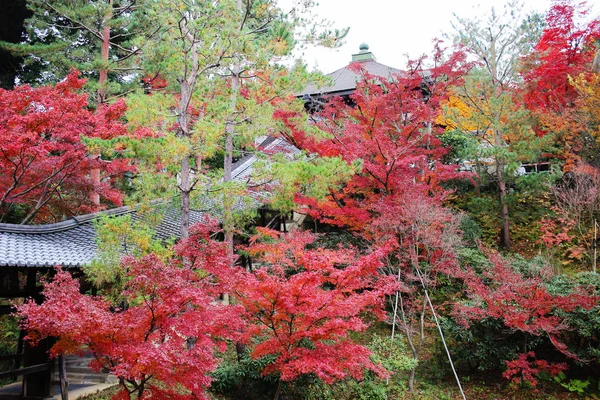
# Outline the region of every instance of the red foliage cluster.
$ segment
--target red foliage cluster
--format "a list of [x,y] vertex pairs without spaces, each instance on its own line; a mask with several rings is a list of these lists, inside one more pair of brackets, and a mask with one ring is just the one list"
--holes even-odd
[[[105,300],[79,293],[79,283],[66,272],[59,270],[53,281],[45,284],[44,293],[45,301],[40,306],[30,301],[19,307],[19,314],[25,318],[24,327],[29,331],[28,339],[34,341],[50,336],[58,337],[58,341],[52,348],[52,354],[78,353],[86,349],[96,355],[95,368],[107,368],[112,374],[130,383],[137,394],[157,398],[184,398],[180,389],[185,389],[196,398],[204,398],[204,389],[212,382],[209,374],[217,365],[216,350],[225,351],[225,339],[235,339],[242,330],[241,310],[239,306],[225,305],[215,300],[219,294],[229,289],[231,280],[237,273],[227,266],[228,254],[225,244],[210,239],[210,224],[196,228],[188,241],[179,246],[180,254],[195,255],[191,268],[174,259],[166,264],[153,254],[139,259],[127,258],[121,263],[127,272],[122,294],[127,306],[116,310]],[[151,379],[167,384],[166,388],[153,386]],[[124,387],[120,396],[127,399],[129,394]],[[200,249],[208,249],[207,253],[199,253]]]
[[368,234],[374,221],[381,215],[422,197],[444,197],[440,183],[458,177],[457,166],[441,164],[441,158],[448,151],[442,145],[438,137],[444,130],[433,123],[441,111],[440,103],[448,94],[449,85],[458,83],[468,67],[461,53],[453,53],[448,61],[442,62],[439,47],[433,61],[435,66],[428,69],[423,68],[423,60],[413,63],[409,72],[397,75],[391,80],[373,76],[362,70],[358,62],[352,66],[363,78],[357,85],[356,91],[350,96],[352,106],[339,97],[329,100],[318,119],[317,126],[329,135],[329,139],[320,140],[310,137],[294,126],[296,116],[291,113],[280,112],[275,116],[282,120],[287,128],[286,136],[294,143],[310,152],[329,157],[340,157],[349,164],[359,162],[362,166],[358,174],[352,177],[342,190],[333,192],[323,201],[299,196],[298,201],[308,206],[312,215],[327,223],[343,226]]
[[589,10],[585,8],[585,3],[574,4],[572,0],[559,0],[554,2],[546,17],[547,26],[530,55],[524,59],[524,98],[525,104],[537,121],[536,130],[540,136],[550,132],[556,134],[561,145],[560,156],[565,160],[563,168],[570,171],[579,161],[578,153],[586,147],[585,139],[581,136],[581,132],[586,130],[585,123],[581,118],[578,103],[579,94],[570,79],[592,79],[591,65],[597,49],[594,43],[600,36],[600,21],[596,19],[582,25],[577,19],[586,16]]
[[[362,257],[355,249],[326,250],[322,248],[308,249],[316,238],[308,232],[282,237],[272,231],[262,231],[271,240],[259,241],[257,237],[247,251],[265,264],[252,274],[233,266],[227,244],[211,239],[211,233],[218,229],[216,221],[207,221],[192,228],[190,237],[176,246],[178,258],[165,263],[152,254],[139,259],[127,258],[121,263],[127,274],[121,295],[127,306],[116,309],[108,301],[79,293],[79,284],[66,272],[59,270],[54,280],[45,284],[43,293],[45,300],[40,306],[31,301],[19,307],[19,314],[25,318],[23,327],[29,331],[28,340],[34,341],[51,336],[58,337],[51,354],[78,353],[87,348],[97,356],[94,366],[105,368],[122,380],[130,383],[138,394],[158,398],[187,398],[177,390],[184,389],[195,398],[203,398],[203,392],[211,380],[208,374],[217,366],[216,350],[224,350],[224,339],[244,339],[252,346],[252,357],[275,356],[275,361],[265,369],[264,374],[276,373],[283,380],[291,380],[300,375],[313,373],[328,382],[349,376],[360,378],[367,369],[386,377],[386,370],[372,362],[367,348],[354,342],[348,335],[368,328],[368,321],[384,317],[384,295],[396,289],[387,278],[379,277],[378,271],[389,248],[380,248]],[[236,292],[240,303],[235,306],[223,304],[216,299],[223,292]],[[118,398],[127,398],[130,392],[124,387]],[[156,387],[151,379],[167,384]]]
[[458,305],[455,310],[455,317],[458,322],[468,328],[470,321],[475,321],[487,318],[492,318],[502,320],[505,326],[512,331],[519,331],[536,336],[547,336],[555,348],[567,356],[577,359],[577,355],[571,352],[561,340],[561,336],[570,329],[561,314],[571,312],[578,308],[589,310],[597,305],[599,298],[590,294],[583,288],[579,288],[570,294],[562,295],[551,294],[545,285],[545,278],[542,270],[542,275],[527,277],[513,269],[499,254],[492,252],[488,254],[492,265],[488,270],[483,271],[482,276],[478,276],[471,270],[457,271],[457,276],[461,277],[467,284],[468,295],[474,300],[474,305]]
[[[122,193],[114,186],[112,178],[131,169],[126,159],[106,161],[90,156],[81,138],[110,139],[128,134],[125,126],[120,119],[125,109],[125,102],[118,101],[110,105],[103,105],[94,111],[87,108],[86,95],[77,93],[86,81],[78,78],[78,73],[74,70],[64,80],[56,85],[33,88],[27,85],[19,86],[12,90],[0,90],[0,199],[0,216],[5,216],[13,206],[24,208],[24,216],[20,222],[57,220],[64,215],[72,215],[97,211],[100,207],[90,201],[90,193],[96,192],[109,204],[121,205]],[[101,182],[95,185],[90,178],[90,171],[98,168],[102,174]]]
[[569,232],[575,224],[574,220],[562,217],[557,217],[556,219],[542,218],[540,221],[540,227],[542,234],[539,242],[545,244],[545,246],[549,248],[558,246],[564,243],[570,243],[573,238]]
[[546,27],[531,54],[525,61],[527,68],[523,76],[526,85],[525,102],[532,111],[544,113],[549,112],[560,113],[567,107],[572,107],[577,96],[577,91],[569,82],[569,77],[573,78],[587,70],[595,55],[594,41],[600,37],[600,21],[596,19],[582,26],[578,26],[577,18],[587,15],[587,11],[582,3],[575,6],[571,0],[559,0],[554,2],[546,17]]
[[247,275],[236,287],[239,300],[246,310],[249,326],[245,334],[246,339],[252,343],[252,357],[275,356],[275,361],[265,369],[264,374],[275,373],[284,381],[294,380],[298,375],[313,373],[328,383],[349,376],[361,378],[366,368],[382,376],[386,375],[385,369],[369,360],[370,351],[349,338],[349,333],[363,331],[369,326],[365,319],[367,311],[372,319],[384,317],[384,295],[395,289],[388,279],[377,276],[383,257],[389,249],[383,248],[363,256],[358,255],[355,249],[326,250],[322,248],[306,249],[316,238],[308,233],[295,233],[282,238],[275,231],[261,231],[269,240],[259,242],[256,236],[248,251],[263,263],[255,273]]
[[567,369],[567,365],[564,363],[551,363],[547,361],[535,359],[535,353],[533,351],[523,354],[519,354],[518,358],[512,361],[506,361],[506,370],[503,374],[504,378],[509,380],[513,384],[518,385],[525,383],[535,388],[538,382],[537,378],[540,373],[545,373],[551,376],[555,376]]

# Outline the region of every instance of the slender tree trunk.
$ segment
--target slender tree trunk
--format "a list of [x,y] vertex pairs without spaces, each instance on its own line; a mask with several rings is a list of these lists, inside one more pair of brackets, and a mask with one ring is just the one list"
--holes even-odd
[[[108,66],[109,58],[110,36],[110,27],[109,22],[112,17],[112,12],[113,0],[108,0],[109,9],[103,20],[103,26],[101,50],[101,66],[99,72],[99,77],[97,95],[97,101],[98,105],[103,105],[106,101],[106,87],[108,79]],[[98,188],[100,184],[100,170],[96,168],[91,170],[90,174],[90,178],[95,188],[90,195],[91,202],[95,205],[100,205],[100,197],[96,188]],[[99,159],[101,154],[93,154],[92,157]]]
[[477,198],[481,198],[481,186],[482,178],[480,166],[480,163],[478,159],[476,159],[475,164],[475,168],[477,176],[474,178],[475,182],[475,195]]
[[414,394],[415,392],[414,386],[416,370],[416,367],[414,367],[409,371],[408,386],[409,392]]
[[[394,341],[396,328],[398,313],[398,304],[400,295],[400,291],[395,291],[395,299],[393,303],[392,331],[390,338],[390,349],[389,356],[391,356],[393,350],[391,346],[394,346]],[[400,284],[401,275],[401,271],[398,266],[397,275],[397,280]],[[390,266],[390,262],[389,257],[387,259],[388,267]],[[386,380],[386,385],[390,384],[389,383],[389,376]]]
[[[232,95],[231,93],[230,114],[229,118],[226,124],[225,152],[224,163],[224,175],[223,180],[225,184],[232,181],[233,149],[233,141],[235,134],[235,112],[237,104],[237,97],[239,86],[239,69],[236,65],[231,85]],[[223,219],[222,223],[224,232],[224,240],[228,247],[232,260],[234,253],[234,241],[233,202],[226,188],[223,193]],[[226,292],[223,296],[223,302],[229,305],[229,296]],[[238,350],[238,359],[243,356]],[[236,345],[236,350],[239,348]]]
[[[233,141],[235,134],[235,118],[237,103],[237,99],[240,83],[239,71],[241,66],[236,62],[233,68],[234,69],[231,84],[230,114],[225,127],[225,144],[224,171],[223,182],[226,184],[232,180],[233,150]],[[222,223],[224,232],[224,239],[228,247],[231,258],[233,261],[234,249],[234,234],[233,211],[233,203],[227,190],[223,191],[223,219]],[[241,360],[245,351],[245,345],[240,342],[236,342],[236,351],[238,360]],[[228,293],[223,293],[223,304],[230,304],[230,299]],[[242,1],[238,0],[237,5],[238,12],[242,12]],[[234,268],[234,265],[229,266]]]
[[[233,68],[233,74],[231,82],[230,114],[225,127],[226,132],[225,145],[224,170],[224,175],[223,180],[225,184],[232,180],[233,151],[233,141],[235,134],[235,122],[238,97],[238,93],[240,85],[240,72],[241,66],[237,61]],[[232,202],[224,197],[224,215],[223,224],[225,236],[225,240],[228,244],[230,249],[231,255],[233,255],[233,231],[234,227],[232,218],[233,206]],[[240,14],[243,10],[242,0],[237,0],[237,9]],[[227,190],[223,196],[228,196]]]
[[[420,323],[419,330],[419,341],[415,344],[412,336],[411,327],[408,322],[405,310],[403,304],[402,296],[399,296],[401,314],[402,316],[405,334],[410,349],[414,359],[419,360],[420,351],[424,343],[425,338],[424,333],[424,323],[427,303],[424,296],[419,319]],[[414,366],[409,373],[408,384],[409,393],[414,393],[414,387],[416,370],[417,366]]]
[[282,384],[282,380],[280,379],[279,378],[277,388],[274,396],[274,400],[278,400],[281,392]]
[[189,157],[185,156],[182,160],[181,165],[180,181],[181,209],[181,233],[182,239],[189,237],[190,217],[191,210],[190,199],[192,184],[191,170],[189,161]]
[[[190,218],[190,205],[191,181],[191,170],[189,162],[189,157],[186,153],[181,160],[181,170],[179,180],[179,184],[181,212],[181,238],[184,239],[189,237]],[[179,109],[179,115],[178,119],[179,129],[178,133],[180,137],[188,137],[188,105],[191,99],[191,92],[188,80],[184,78],[181,83],[181,97]]]
[[[425,317],[427,306],[426,299],[427,298],[423,297],[423,301],[419,318],[419,341],[417,346],[413,346],[413,357],[418,360],[420,353],[425,341]],[[410,393],[414,393],[414,387],[415,377],[417,365],[415,365],[410,372],[408,384]]]
[[[178,127],[177,136],[182,137],[190,137],[189,126],[189,117],[188,110],[196,82],[200,73],[200,62],[198,52],[198,43],[193,35],[188,31],[187,19],[182,19],[180,26],[181,33],[184,43],[186,66],[183,75],[179,80],[180,84],[180,92],[181,96],[178,108]],[[181,169],[179,187],[181,198],[181,238],[189,238],[190,216],[191,204],[190,200],[191,192],[194,186],[194,177],[192,173],[190,162],[190,154],[185,153],[181,162]]]
[[109,9],[103,20],[103,26],[101,52],[101,67],[99,71],[99,76],[97,96],[97,100],[99,104],[104,104],[106,101],[106,86],[108,78],[109,49],[110,45],[110,26],[109,22],[112,17],[112,12],[113,0],[108,0]]
[[[495,165],[495,176],[498,187],[498,193],[499,211],[501,223],[500,242],[501,247],[506,250],[510,250],[510,226],[508,205],[506,201],[507,191],[507,187],[504,178],[504,164],[496,154]],[[494,134],[494,144],[497,149],[502,148],[504,144],[502,140],[501,132],[495,131]]]
[[498,182],[499,190],[499,203],[501,208],[500,211],[500,217],[502,225],[501,230],[500,245],[506,250],[510,250],[510,245],[511,247],[509,228],[510,228],[509,217],[509,213],[508,206],[506,202],[506,198],[507,192],[506,187],[506,183],[501,180]]
[[[235,65],[231,85],[231,90],[230,113],[228,121],[226,123],[226,129],[224,167],[224,175],[223,180],[225,184],[232,181],[233,149],[233,142],[235,134],[235,118],[238,94],[240,84],[239,71],[239,66]],[[233,204],[226,189],[223,194],[224,213],[223,218],[223,226],[225,237],[225,242],[229,245],[230,254],[233,255],[234,248],[233,241],[234,237],[233,214]]]

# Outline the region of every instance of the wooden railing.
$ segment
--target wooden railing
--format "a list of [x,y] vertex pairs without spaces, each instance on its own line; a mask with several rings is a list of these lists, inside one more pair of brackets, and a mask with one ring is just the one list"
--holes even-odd
[[[14,369],[7,371],[0,372],[0,379],[12,378],[40,372],[52,370],[54,363],[54,359],[46,363],[33,365]],[[66,377],[66,368],[64,358],[62,355],[58,357],[58,365],[60,389],[62,400],[68,400],[68,383]],[[11,361],[9,360],[20,361],[23,359],[24,354],[7,354],[3,355],[0,355],[0,361]]]
[[47,363],[24,367],[7,371],[0,372],[0,379],[2,379],[20,376],[27,375],[34,373],[50,370],[53,365],[52,361]]

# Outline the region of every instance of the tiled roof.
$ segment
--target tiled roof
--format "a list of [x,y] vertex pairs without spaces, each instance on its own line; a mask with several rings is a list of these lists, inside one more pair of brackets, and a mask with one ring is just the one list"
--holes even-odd
[[[317,87],[313,85],[308,85],[300,95],[304,95],[311,96],[323,94],[338,95],[348,94],[356,89],[356,83],[361,80],[361,75],[350,68],[350,64],[333,72],[326,75],[333,81],[332,85],[325,87]],[[374,76],[388,79],[392,79],[396,75],[404,73],[401,70],[381,64],[373,59],[359,62],[362,69]]]
[[[97,252],[95,221],[104,215],[114,216],[130,214],[133,222],[140,221],[143,217],[135,207],[123,207],[83,216],[74,217],[66,221],[47,225],[29,225],[0,224],[0,266],[11,267],[51,267],[60,265],[66,268],[82,266],[92,261]],[[174,208],[169,208],[164,211],[155,210],[151,212],[165,212],[161,222],[156,228],[156,238],[164,240],[172,238],[178,238],[180,234],[180,215]],[[191,222],[199,222],[203,213],[199,211],[191,211]]]
[[[290,155],[296,155],[300,153],[300,150],[283,139],[282,138],[268,137],[258,146],[258,150],[264,154],[270,155],[277,153],[284,153]],[[259,159],[256,155],[252,154],[245,157],[237,161],[233,166],[232,179],[240,181],[248,182],[252,175],[254,163]]]

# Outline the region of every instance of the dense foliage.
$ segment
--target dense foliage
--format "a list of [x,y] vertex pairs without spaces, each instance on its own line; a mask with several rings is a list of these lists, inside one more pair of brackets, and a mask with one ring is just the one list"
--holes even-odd
[[[311,41],[334,47],[345,31],[317,30],[301,10],[310,11],[310,1],[286,14],[273,0],[184,2],[173,0],[58,2],[35,0],[26,42],[9,48],[26,58],[21,76],[30,82],[57,84],[0,91],[0,222],[37,223],[52,222],[122,204],[126,193],[144,220],[108,218],[96,222],[99,255],[80,282],[60,267],[43,285],[43,302],[26,301],[17,311],[31,344],[48,337],[58,338],[50,355],[94,353],[93,367],[107,369],[119,379],[119,398],[209,398],[208,391],[230,398],[381,399],[410,397],[453,373],[461,397],[478,398],[476,379],[505,382],[507,391],[490,397],[526,398],[541,389],[596,396],[600,375],[600,280],[597,269],[600,204],[600,90],[600,25],[583,5],[556,0],[545,16],[524,13],[513,3],[478,20],[456,19],[455,48],[444,49],[438,40],[431,55],[408,63],[404,71],[387,79],[369,74],[359,61],[348,67],[361,77],[352,95],[327,98],[308,117],[302,101],[294,96],[310,78],[327,82],[298,64],[289,69],[282,62],[296,45]],[[232,174],[235,159],[261,152],[255,140],[265,135],[293,143],[260,155],[251,175],[235,181]],[[180,239],[160,240],[151,229],[160,224],[160,211],[145,224],[144,212],[157,208],[181,209]],[[194,206],[207,214],[198,225],[191,224]],[[257,227],[256,208],[260,206],[264,224],[277,230]],[[79,64],[89,82],[66,70]],[[95,295],[82,294],[81,283],[93,286]],[[68,49],[64,57],[46,51],[58,47]]]
[[[114,179],[133,169],[126,158],[118,157],[117,149],[108,153],[109,159],[104,160],[100,157],[90,157],[88,143],[84,140],[99,139],[108,140],[130,135],[121,118],[126,105],[122,100],[93,111],[88,109],[86,96],[77,92],[87,82],[79,77],[77,72],[71,72],[63,81],[53,86],[31,87],[24,84],[11,91],[0,89],[0,133],[3,138],[0,154],[0,219],[4,221],[27,223],[35,220],[39,222],[58,221],[67,216],[96,211],[104,207],[92,201],[90,193],[97,193],[106,205],[121,205],[123,196]],[[101,175],[96,182],[90,176],[93,170],[98,170]]]

